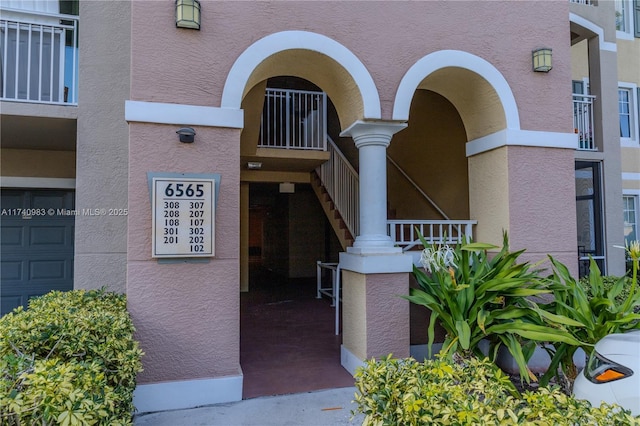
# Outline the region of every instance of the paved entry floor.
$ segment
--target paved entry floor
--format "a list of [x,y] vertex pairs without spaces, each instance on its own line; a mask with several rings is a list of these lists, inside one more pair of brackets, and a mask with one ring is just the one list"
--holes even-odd
[[266,270],[255,268],[250,275],[250,292],[241,294],[241,346],[240,361],[244,376],[243,399],[263,396],[298,393],[333,388],[349,387],[354,385],[354,379],[340,364],[340,353],[341,335],[334,335],[334,311],[328,298],[316,299],[315,279],[288,279]]

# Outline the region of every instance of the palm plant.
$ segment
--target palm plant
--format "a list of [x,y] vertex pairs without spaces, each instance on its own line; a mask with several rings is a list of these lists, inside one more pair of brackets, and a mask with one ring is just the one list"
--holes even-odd
[[521,378],[527,381],[536,379],[527,366],[527,362],[533,353],[536,341],[562,342],[571,345],[580,345],[579,341],[562,327],[553,327],[546,325],[542,317],[528,302],[528,298],[550,292],[540,278],[537,270],[526,262],[518,264],[518,258],[524,251],[509,252],[508,235],[504,233],[502,249],[494,256],[490,257],[487,251],[499,247],[489,244],[467,241],[454,247],[446,245],[429,245],[420,237],[425,249],[421,260],[425,270],[414,267],[413,273],[420,288],[410,290],[410,295],[404,297],[414,303],[427,307],[431,312],[428,334],[428,344],[430,356],[435,334],[435,325],[438,320],[446,332],[446,337],[440,354],[449,357],[455,353],[468,354],[484,357],[480,344],[483,339],[488,340],[494,360],[500,347],[505,346],[514,358],[519,368]]

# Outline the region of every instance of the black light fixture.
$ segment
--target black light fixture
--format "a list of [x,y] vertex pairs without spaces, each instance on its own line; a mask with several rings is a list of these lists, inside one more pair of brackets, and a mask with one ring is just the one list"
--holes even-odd
[[536,72],[549,72],[552,68],[552,48],[540,48],[532,51],[533,70]]
[[189,127],[185,127],[177,130],[176,132],[179,136],[179,138],[180,142],[187,143],[193,143],[196,133],[194,129]]
[[201,18],[201,8],[199,0],[176,0],[176,27],[200,30]]

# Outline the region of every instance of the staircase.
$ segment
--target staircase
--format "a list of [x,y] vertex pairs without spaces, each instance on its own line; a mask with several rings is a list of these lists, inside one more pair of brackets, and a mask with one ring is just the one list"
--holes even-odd
[[[358,174],[327,132],[327,102],[326,93],[287,89],[267,89],[261,122],[260,135],[258,147],[303,150],[317,150],[329,152],[329,159],[311,172],[311,185],[343,249],[353,245],[355,238],[359,233],[360,208],[359,203],[359,179]],[[451,220],[393,159],[387,156],[388,163],[398,170],[401,174],[434,209],[441,216],[443,220],[387,220],[387,232],[395,245],[408,252],[420,253],[422,245],[419,234],[429,243],[448,243],[453,244],[461,242],[467,237],[472,237],[472,228],[477,222],[469,220]],[[393,210],[389,209],[388,217],[394,218]]]
[[335,204],[328,193],[319,176],[315,170],[311,176],[311,185],[318,198],[323,209],[340,243],[343,250],[346,250],[346,248],[353,245],[355,238],[347,226],[340,213],[336,208]]
[[[355,237],[359,231],[359,181],[357,172],[352,167],[331,138],[327,135],[327,148],[330,154],[330,159],[319,167],[312,173],[311,184],[344,250],[353,244]],[[387,232],[394,243],[404,251],[414,253],[414,262],[418,262],[422,246],[420,235],[430,244],[455,244],[464,242],[466,238],[472,238],[473,226],[478,222],[471,220],[451,220],[434,202],[402,169],[398,164],[388,157],[389,162],[401,172],[410,184],[443,216],[444,220],[402,220],[392,219],[387,221]]]

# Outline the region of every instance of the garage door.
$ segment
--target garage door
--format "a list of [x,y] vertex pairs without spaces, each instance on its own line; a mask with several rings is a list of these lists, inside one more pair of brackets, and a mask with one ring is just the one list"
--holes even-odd
[[1,256],[0,314],[4,314],[21,305],[26,307],[30,298],[44,294],[52,290],[70,291],[73,287],[74,215],[63,214],[74,209],[74,192],[66,190],[14,190],[2,189],[1,194],[1,238],[0,242]]

